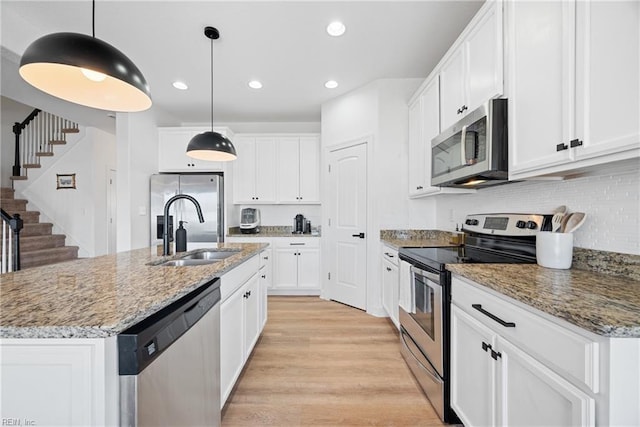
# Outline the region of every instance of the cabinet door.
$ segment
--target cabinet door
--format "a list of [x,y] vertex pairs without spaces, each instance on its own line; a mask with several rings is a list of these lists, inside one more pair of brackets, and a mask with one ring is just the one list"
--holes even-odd
[[299,181],[300,171],[300,161],[299,138],[295,137],[278,138],[277,144],[278,158],[278,169],[277,173],[278,187],[278,201],[282,203],[298,203],[300,195]]
[[320,288],[319,278],[320,272],[320,253],[319,249],[313,248],[298,249],[298,288]]
[[398,327],[399,325],[398,317],[399,291],[399,272],[398,267],[387,260],[383,259],[382,266],[383,305],[393,323]]
[[[439,192],[443,189],[431,186],[432,156],[432,139],[436,137],[440,132],[440,94],[438,82],[438,78],[436,78],[431,85],[428,86],[422,96],[422,141],[423,151],[422,155],[424,179],[424,188],[423,193],[427,194]],[[452,189],[445,189],[446,192]],[[457,188],[452,191],[458,191]]]
[[245,321],[244,316],[244,287],[241,287],[231,295],[221,304],[220,311],[220,373],[221,395],[221,404],[223,406],[232,389],[235,382],[243,367],[245,359],[245,354],[244,350],[245,342],[244,325]]
[[276,142],[274,138],[261,138],[256,138],[255,145],[255,178],[256,200],[264,203],[268,202],[272,203],[276,203],[276,187],[277,157]]
[[496,425],[495,406],[495,364],[490,355],[491,350],[488,346],[495,347],[495,334],[456,306],[452,305],[451,347],[451,405],[464,424],[470,426],[491,426]]
[[472,111],[488,100],[502,94],[503,90],[503,56],[502,3],[492,3],[491,7],[487,9],[485,13],[468,35],[464,44],[467,71],[466,82],[466,97],[465,104],[468,108],[465,113]]
[[630,149],[638,149],[640,145],[640,56],[640,2],[636,1],[587,2],[577,1],[576,52],[576,81],[577,85],[576,96],[576,137],[583,141],[583,146],[575,148],[577,160],[615,153]]
[[557,144],[569,144],[573,131],[574,116],[573,101],[573,83],[575,72],[573,37],[575,6],[572,2],[522,2],[507,2],[509,29],[509,109],[510,175],[516,175],[572,161],[572,150],[566,149],[557,152]]
[[245,360],[248,358],[257,340],[260,333],[261,325],[260,313],[261,303],[260,298],[261,298],[258,274],[254,274],[247,282],[241,291],[244,301],[245,334],[244,347],[244,356]]
[[497,363],[502,366],[498,371],[498,393],[500,425],[510,426],[533,425],[595,426],[595,403],[593,399],[573,385],[504,339],[498,337],[498,345],[500,353]]
[[452,53],[452,55],[443,66],[440,75],[441,101],[440,105],[441,117],[441,129],[445,130],[455,123],[461,116],[469,110],[461,111],[465,105],[465,76],[464,69],[465,65],[464,50],[462,46]]
[[298,275],[297,271],[298,267],[298,249],[294,247],[292,248],[275,248],[274,271],[274,279],[273,288],[296,288],[298,284]]
[[424,189],[425,177],[425,151],[427,148],[422,137],[423,127],[422,105],[423,97],[421,96],[414,101],[409,107],[409,112],[408,116],[409,124],[408,147],[409,195],[412,196],[420,195]]
[[301,137],[299,145],[299,185],[300,197],[299,201],[302,203],[320,203],[320,197],[319,185],[320,177],[320,140],[316,135],[311,137]]
[[256,179],[256,163],[255,138],[247,137],[238,137],[234,142],[238,158],[233,163],[233,181],[234,203],[238,204],[243,203],[254,203],[256,195],[255,191]]

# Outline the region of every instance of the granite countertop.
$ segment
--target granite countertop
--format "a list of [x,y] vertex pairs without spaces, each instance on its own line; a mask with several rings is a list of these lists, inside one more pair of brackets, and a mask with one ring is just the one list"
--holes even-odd
[[255,234],[242,234],[239,227],[230,227],[227,237],[238,237],[257,238],[264,237],[262,238],[281,237],[293,238],[306,237],[311,237],[316,238],[321,237],[319,233],[314,234],[310,233],[296,234],[292,232],[292,226],[260,226],[260,232]]
[[574,268],[566,270],[558,270],[541,267],[536,264],[447,264],[447,269],[494,291],[584,329],[605,337],[629,337],[640,338],[640,281],[630,277],[618,276]]
[[196,289],[214,277],[218,277],[242,263],[261,251],[267,244],[219,243],[211,248],[224,251],[239,251],[234,255],[215,263],[197,266],[173,267],[149,265],[184,256],[185,253],[168,257],[158,256],[158,247],[140,249],[116,254],[84,259],[28,269],[12,273],[3,274],[0,278],[0,338],[102,338],[115,335]]
[[459,246],[462,242],[461,233],[436,230],[380,230],[380,240],[385,244],[392,247],[397,250],[402,247],[432,247]]

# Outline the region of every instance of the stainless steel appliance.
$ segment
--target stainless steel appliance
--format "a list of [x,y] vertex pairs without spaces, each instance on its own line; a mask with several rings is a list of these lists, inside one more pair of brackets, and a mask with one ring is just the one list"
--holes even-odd
[[460,422],[450,406],[450,316],[451,276],[445,264],[466,263],[536,263],[535,235],[538,231],[551,229],[551,215],[508,214],[481,214],[467,216],[463,228],[465,245],[455,247],[399,248],[399,258],[411,265],[410,283],[401,283],[410,297],[407,302],[400,304],[399,313],[401,328],[401,352],[409,367],[437,412],[445,422],[453,423]]
[[178,221],[183,221],[188,232],[187,237],[187,249],[189,249],[189,243],[212,243],[224,241],[224,207],[223,198],[224,194],[222,173],[208,173],[206,174],[155,174],[150,177],[150,199],[151,235],[150,242],[152,246],[162,244],[163,240],[163,228],[164,208],[169,199],[178,194],[186,194],[197,200],[201,208],[204,219],[203,223],[199,222],[198,213],[188,201],[178,200],[173,204],[169,216],[169,237],[172,241]]
[[240,227],[241,233],[246,234],[255,234],[260,232],[260,226],[261,220],[260,213],[259,209],[253,208],[243,208],[241,211],[241,216]]
[[[299,214],[295,216],[294,220],[294,224],[293,233],[296,234],[300,234],[304,233],[305,229],[305,217],[301,214]],[[310,230],[310,225],[309,228]]]
[[220,358],[219,347],[220,325],[220,298],[219,279],[216,278],[118,335],[120,398],[120,426],[153,426],[164,425],[219,426],[221,422],[220,403]]
[[432,170],[431,185],[438,186],[468,188],[479,188],[508,182],[508,143],[507,120],[507,99],[494,99],[476,109],[432,140]]

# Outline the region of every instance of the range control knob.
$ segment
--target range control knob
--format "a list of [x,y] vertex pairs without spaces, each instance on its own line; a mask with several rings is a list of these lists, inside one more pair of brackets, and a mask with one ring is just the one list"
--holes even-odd
[[526,222],[521,220],[518,220],[516,223],[516,228],[523,229],[525,228],[526,224]]
[[476,219],[467,219],[465,222],[466,225],[470,225],[475,226],[479,224],[479,221]]
[[465,222],[466,225],[470,225],[472,224],[472,220],[470,219],[466,219]]
[[537,228],[537,223],[533,221],[527,221],[526,226],[527,229],[534,230]]

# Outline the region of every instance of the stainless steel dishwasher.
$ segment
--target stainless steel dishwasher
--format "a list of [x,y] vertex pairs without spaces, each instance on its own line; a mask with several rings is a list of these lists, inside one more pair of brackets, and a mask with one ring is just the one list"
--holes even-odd
[[120,426],[220,426],[220,356],[219,352],[220,318],[220,298],[219,279],[214,279],[153,315],[121,333],[118,337],[120,398]]

